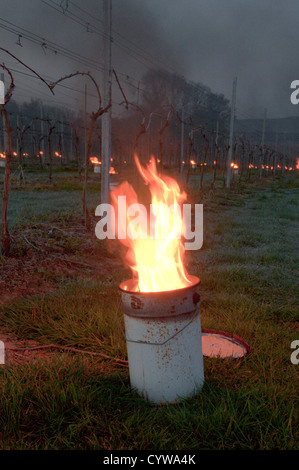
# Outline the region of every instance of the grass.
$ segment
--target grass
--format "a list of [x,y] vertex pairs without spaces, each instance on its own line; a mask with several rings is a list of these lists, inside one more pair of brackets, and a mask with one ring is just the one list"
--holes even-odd
[[[160,407],[150,405],[131,390],[127,370],[104,363],[96,357],[79,356],[56,351],[49,359],[21,364],[10,364],[0,369],[0,449],[146,449],[150,450],[243,449],[298,449],[298,367],[290,362],[290,343],[298,337],[298,304],[296,300],[296,279],[298,268],[298,183],[293,179],[262,186],[257,185],[228,193],[224,190],[203,196],[204,214],[204,246],[198,253],[188,252],[188,272],[201,278],[201,315],[203,328],[221,329],[242,337],[252,347],[252,353],[242,361],[205,358],[205,384],[201,393],[176,405]],[[115,314],[119,299],[117,287],[121,279],[120,272],[114,272],[111,277],[89,278],[66,279],[56,286],[55,292],[12,301],[0,309],[0,322],[19,338],[36,340],[43,344],[54,343],[126,358],[126,345],[117,323]],[[42,218],[42,209],[29,190],[27,204],[32,195],[32,214]],[[58,191],[59,200],[67,206],[69,201],[67,193]],[[26,215],[21,223],[26,225]]]
[[87,370],[80,360],[73,360],[63,356],[55,358],[48,366],[38,364],[7,371],[7,379],[2,383],[1,391],[11,398],[2,409],[1,421],[7,423],[4,429],[7,436],[4,448],[16,447],[16,429],[19,429],[17,447],[25,449],[151,449],[211,449],[216,448],[239,449],[281,448],[296,444],[292,436],[292,417],[294,410],[290,406],[290,413],[287,418],[281,411],[290,399],[286,392],[277,398],[277,389],[273,386],[263,390],[257,387],[239,384],[234,390],[231,386],[211,377],[215,374],[219,375],[220,364],[213,367],[209,374],[201,396],[186,401],[180,405],[166,408],[150,407],[130,390],[126,378],[121,382],[117,376],[104,376],[94,368]]
[[[78,180],[78,176],[74,173],[60,171],[56,170],[53,176],[53,182],[49,183],[47,173],[27,172],[26,175],[25,184],[20,186],[17,179],[12,178],[11,189],[9,196],[8,222],[11,226],[19,223],[21,219],[28,220],[35,217],[44,218],[55,215],[58,217],[63,213],[71,213],[75,214],[82,213],[82,194],[83,182]],[[87,197],[87,205],[89,209],[93,210],[100,202],[99,196],[100,192],[100,185],[99,176],[89,173],[89,179]],[[4,171],[0,172],[0,181],[3,180]]]

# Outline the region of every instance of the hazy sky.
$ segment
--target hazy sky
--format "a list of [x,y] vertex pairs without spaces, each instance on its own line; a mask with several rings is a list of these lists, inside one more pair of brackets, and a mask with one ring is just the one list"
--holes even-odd
[[[230,100],[233,77],[238,76],[237,95],[237,117],[263,117],[264,108],[268,108],[268,117],[281,117],[299,114],[299,107],[290,103],[290,82],[299,78],[298,55],[299,19],[299,0],[113,0],[113,66],[119,74],[125,91],[136,95],[139,80],[145,71],[154,66],[176,71],[191,80],[205,84],[215,92],[222,93]],[[99,80],[100,74],[92,66],[102,67],[102,0],[1,0],[0,24],[1,46],[6,48],[47,78],[53,79],[77,70],[84,71],[91,70]],[[72,80],[65,84],[68,88],[57,89],[56,98],[52,97],[43,84],[32,78],[15,72],[16,85],[15,98],[26,99],[30,96],[41,98],[52,104],[58,101],[75,109],[83,103],[84,79]],[[17,71],[27,71],[2,52],[0,59]],[[80,54],[80,63],[70,58],[72,53]],[[89,96],[88,101],[91,107],[94,98]],[[89,93],[95,95],[89,84]],[[114,111],[119,112],[116,104]],[[56,44],[50,47],[50,41]]]

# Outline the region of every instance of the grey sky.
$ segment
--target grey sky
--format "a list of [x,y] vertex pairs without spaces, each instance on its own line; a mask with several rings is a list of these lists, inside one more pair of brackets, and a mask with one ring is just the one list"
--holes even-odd
[[[238,76],[237,101],[238,117],[262,117],[264,108],[268,109],[268,117],[281,117],[299,114],[299,107],[290,104],[290,82],[299,78],[298,57],[299,13],[299,0],[113,0],[113,27],[114,31],[113,66],[120,74],[126,92],[136,94],[139,79],[148,68],[155,65],[176,71],[191,80],[201,82],[230,99],[233,76]],[[43,75],[53,79],[77,70],[91,70],[98,79],[101,75],[93,69],[43,47],[37,38],[35,43],[26,39],[24,29],[58,45],[101,63],[101,0],[62,0],[1,0],[0,28],[1,46],[8,49]],[[43,97],[53,104],[58,101],[76,108],[82,103],[84,83],[81,79],[69,81],[66,85],[82,91],[79,93],[66,88],[58,90],[54,100],[42,84],[31,78],[16,73],[16,98]],[[21,66],[1,52],[0,59],[17,70],[22,70]],[[18,35],[3,27],[24,33],[20,41],[23,47],[17,45]],[[68,2],[68,9],[64,15],[60,6],[65,7]],[[91,107],[93,98],[89,95],[89,104]]]

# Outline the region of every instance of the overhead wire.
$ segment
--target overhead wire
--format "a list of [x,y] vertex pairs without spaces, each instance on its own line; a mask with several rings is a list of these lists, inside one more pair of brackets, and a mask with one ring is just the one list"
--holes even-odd
[[[54,53],[67,57],[76,62],[86,66],[90,67],[95,70],[103,72],[104,68],[100,65],[96,61],[92,59],[88,59],[83,56],[53,42],[27,30],[8,21],[0,17],[0,21],[7,23],[10,26],[0,23],[0,28],[1,28],[15,35],[20,39],[20,37],[36,44],[45,48],[45,50],[49,50]],[[140,81],[122,72],[117,71],[120,80],[140,92],[145,91],[140,88],[140,84],[137,86],[130,82],[130,79],[140,83]]]
[[[86,66],[90,67],[95,70],[100,71],[104,70],[103,64],[100,64],[93,59],[87,58],[78,53],[77,53],[48,39],[44,38],[21,27],[16,25],[13,23],[2,18],[0,18],[1,23],[0,24],[0,28],[18,36],[18,39],[22,38],[32,42],[44,48],[44,50],[49,50],[55,54],[59,54],[79,63]],[[118,76],[121,81],[140,93],[144,93],[145,91],[140,85],[141,81],[123,72],[117,71]],[[81,19],[75,15],[75,18],[69,15],[69,11],[63,10],[61,8],[57,3],[52,0],[39,0],[53,8],[59,13],[67,16],[74,21],[80,24],[85,24]],[[79,9],[87,14],[88,12],[77,6]],[[138,86],[133,84],[132,81],[138,82]],[[55,5],[49,5],[50,2]],[[73,4],[75,6],[74,2],[68,2]],[[197,86],[195,83],[194,85],[195,89]],[[148,64],[143,64],[148,67]]]
[[8,21],[0,17],[0,28],[18,36],[19,39],[25,39],[38,45],[46,50],[49,50],[55,54],[60,54],[86,66],[89,66],[96,70],[101,71],[103,70],[103,67],[96,61],[92,59],[88,59],[80,54],[70,50],[66,48],[27,30]]
[[[1,28],[21,37],[52,51],[53,53],[60,54],[84,65],[89,66],[95,70],[99,71],[103,71],[103,66],[93,59],[87,58],[67,48],[18,26],[0,17],[0,28]],[[39,0],[49,7],[54,8],[58,13],[63,15],[82,26],[88,25],[88,32],[96,33],[99,37],[103,37],[103,32],[91,23],[86,21],[72,12],[67,8],[62,7],[62,2],[59,4],[52,0]],[[141,58],[143,64],[150,68],[149,62],[159,64],[159,59],[154,58],[146,51],[138,47],[124,36],[113,30],[113,34],[121,38],[132,45],[133,47],[126,46],[113,39],[113,44],[126,49],[129,54],[139,54],[139,59]],[[140,92],[145,92],[140,86],[141,81],[122,72],[117,72],[120,80]],[[74,1],[69,0],[67,3],[71,5],[81,12],[103,25],[101,20],[82,8],[76,5]],[[84,94],[84,91],[76,89],[64,84],[59,84],[61,87]],[[195,91],[201,91],[198,84],[193,84]],[[138,81],[138,86],[133,84],[128,80]],[[25,74],[27,73],[14,69],[15,72]],[[209,109],[204,105],[200,105],[201,109]],[[26,74],[32,78],[36,78],[34,75]],[[88,93],[88,95],[97,98],[95,95]],[[165,69],[164,61],[163,65]]]
[[[146,68],[151,69],[154,64],[156,68],[158,64],[162,68],[167,68],[172,71],[177,73],[175,69],[163,61],[152,56],[149,52],[144,50],[137,46],[132,42],[119,33],[112,29],[114,35],[121,37],[122,40],[130,43],[130,45],[128,46],[122,43],[114,37],[113,38],[112,43],[123,50],[129,55],[137,61],[144,65]],[[49,7],[80,25],[86,28],[86,32],[93,33],[99,37],[108,39],[103,30],[101,30],[96,26],[89,22],[82,20],[82,18],[72,12],[71,12],[69,8],[64,8],[58,3],[53,0],[39,0],[43,3]],[[93,18],[95,19],[103,24],[99,19]],[[74,6],[74,3],[69,1],[68,3],[72,3]],[[81,11],[87,11],[80,8]]]

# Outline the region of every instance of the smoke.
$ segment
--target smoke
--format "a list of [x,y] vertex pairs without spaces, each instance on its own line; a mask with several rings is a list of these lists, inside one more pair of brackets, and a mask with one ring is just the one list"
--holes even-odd
[[[135,95],[140,77],[151,67],[164,67],[183,75],[188,79],[205,84],[215,92],[222,93],[230,100],[233,77],[238,76],[237,99],[237,117],[262,117],[264,108],[268,108],[268,117],[278,117],[298,114],[298,108],[290,103],[290,82],[299,78],[297,68],[297,21],[299,6],[296,0],[231,0],[151,0],[113,0],[113,66],[119,73],[126,93]],[[63,13],[59,0],[26,0],[2,0],[1,18],[77,53],[102,67],[102,41],[103,19],[100,0],[69,1],[68,9]],[[77,70],[87,71],[89,66],[75,62],[65,55],[57,54],[46,47],[42,47],[42,41],[30,42],[24,35],[19,39],[23,47],[17,45],[19,36],[1,28],[1,44],[43,75],[54,79]],[[54,102],[44,86],[31,78],[15,74],[17,88],[13,97],[23,100],[33,96]],[[68,86],[82,90],[79,94],[67,89],[56,90],[56,97],[63,103],[72,103],[72,107],[82,106],[84,85],[81,78],[70,82]],[[17,69],[23,68],[1,54],[1,60]],[[92,107],[94,90],[89,89],[88,104]],[[99,81],[102,74],[89,67],[91,71]],[[0,20],[0,24],[8,25]]]
[[237,110],[240,116],[262,116],[264,108],[268,108],[269,116],[298,115],[298,109],[290,104],[290,82],[298,77],[298,68],[296,63],[297,45],[295,39],[298,34],[297,18],[299,13],[299,6],[297,0],[287,0],[283,3],[277,0],[201,0],[190,0],[186,2],[161,0],[161,1],[152,0],[152,8],[168,9],[164,23],[162,40],[166,38],[176,52],[177,57],[181,57],[186,77],[203,83],[211,87],[213,91],[221,93],[230,98],[234,75],[238,77],[237,100]]

